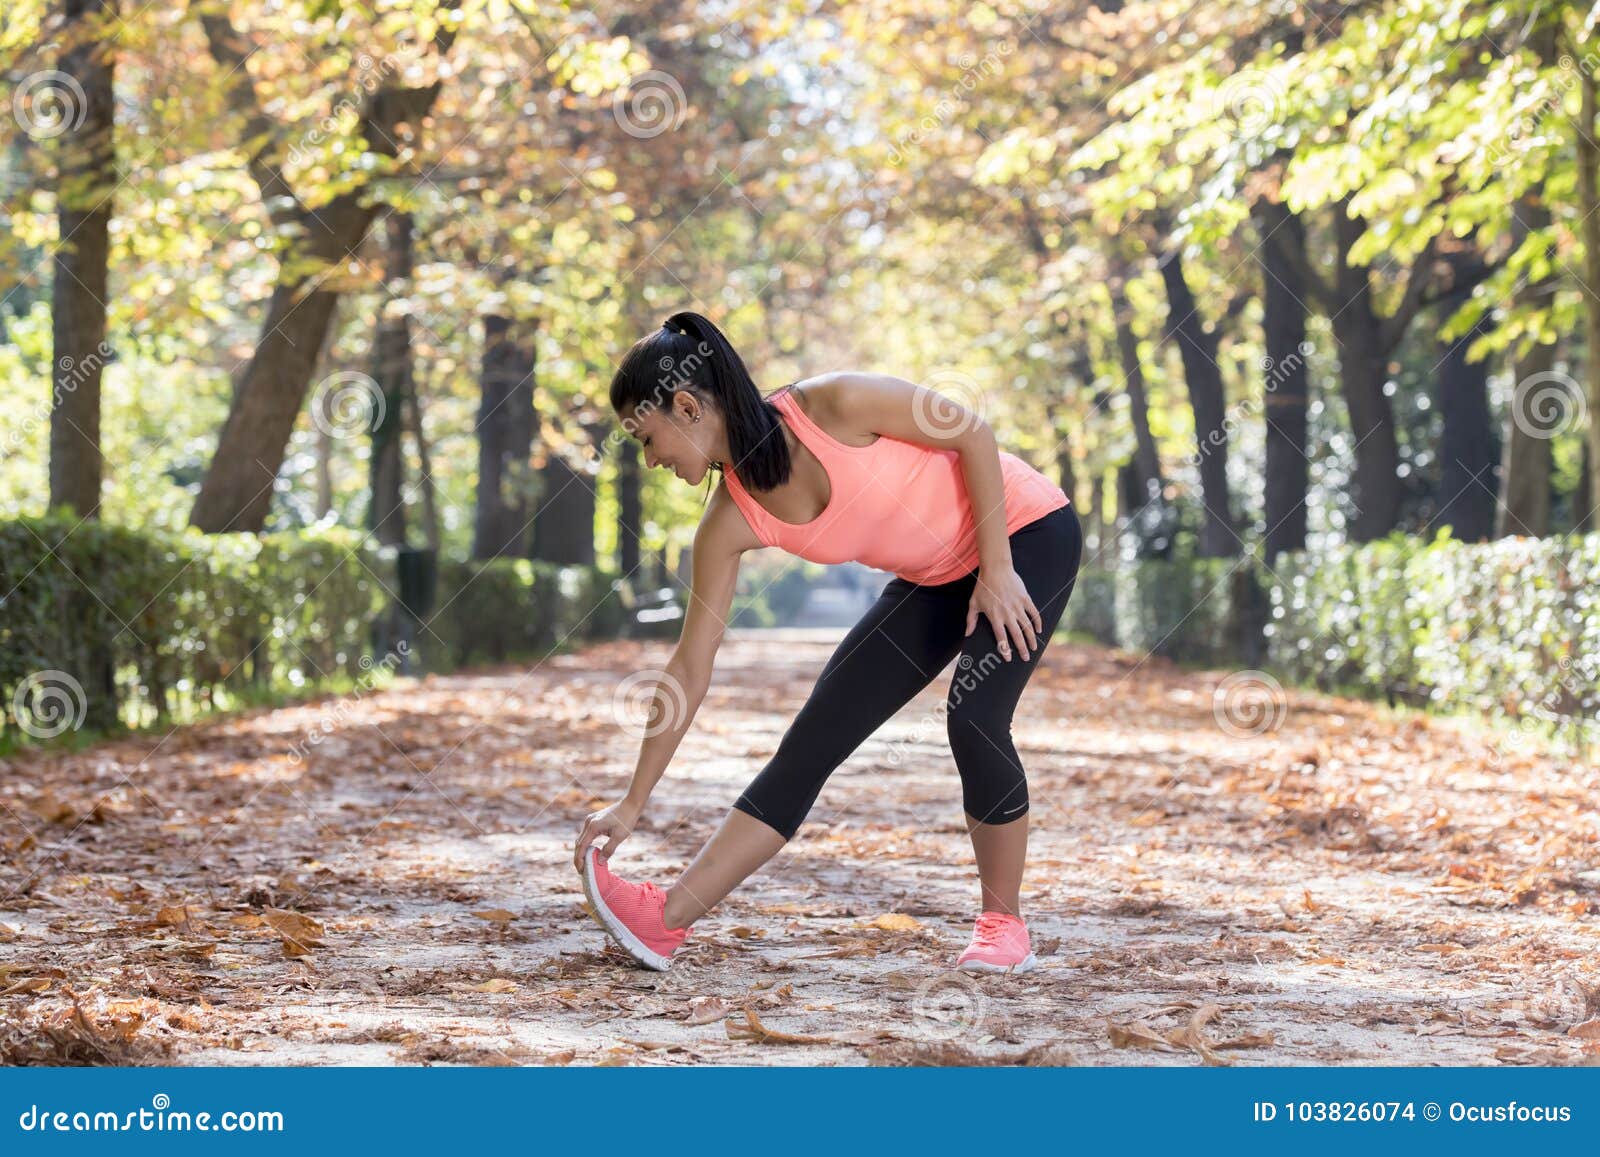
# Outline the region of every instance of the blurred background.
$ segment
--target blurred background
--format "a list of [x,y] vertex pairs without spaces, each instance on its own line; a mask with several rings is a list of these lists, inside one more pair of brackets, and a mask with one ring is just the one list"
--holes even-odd
[[[504,659],[617,633],[676,634],[702,493],[645,469],[605,403],[610,370],[624,349],[678,308],[704,312],[727,331],[763,389],[839,368],[894,373],[935,389],[986,417],[1003,444],[1061,482],[1085,519],[1089,547],[1067,628],[1113,646],[1499,718],[1584,743],[1597,712],[1600,446],[1600,148],[1595,135],[1596,8],[1542,0],[1351,3],[1193,2],[543,4],[528,0],[8,0],[0,25],[0,652],[9,734],[44,735],[55,697],[99,726],[145,722],[397,667]],[[745,566],[735,621],[742,626],[851,622],[886,575],[759,556]]]

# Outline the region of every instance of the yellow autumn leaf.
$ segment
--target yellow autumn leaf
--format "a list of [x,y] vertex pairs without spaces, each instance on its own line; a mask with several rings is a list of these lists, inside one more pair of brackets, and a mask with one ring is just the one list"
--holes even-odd
[[920,921],[908,915],[900,913],[887,913],[876,916],[868,925],[886,931],[912,931],[921,928]]

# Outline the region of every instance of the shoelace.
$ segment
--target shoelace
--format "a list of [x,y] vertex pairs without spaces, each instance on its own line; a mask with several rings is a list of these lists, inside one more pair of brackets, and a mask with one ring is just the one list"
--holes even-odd
[[977,918],[974,936],[975,942],[986,947],[998,947],[1001,937],[1012,922],[999,914],[985,912]]

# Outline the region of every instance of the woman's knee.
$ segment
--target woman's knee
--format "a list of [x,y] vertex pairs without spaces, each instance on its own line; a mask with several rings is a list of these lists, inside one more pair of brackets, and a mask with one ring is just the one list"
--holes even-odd
[[964,809],[974,818],[987,823],[1003,823],[1020,817],[1028,806],[1026,777],[1012,741],[1010,717],[999,713],[955,709],[948,714],[947,725],[951,750],[962,784]]

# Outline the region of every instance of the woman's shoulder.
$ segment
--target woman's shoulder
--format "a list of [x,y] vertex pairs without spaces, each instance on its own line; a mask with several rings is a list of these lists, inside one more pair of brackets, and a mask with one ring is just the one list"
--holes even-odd
[[830,438],[849,449],[864,449],[876,442],[878,437],[874,431],[855,428],[845,404],[852,389],[858,388],[859,376],[846,371],[834,371],[793,382],[776,393],[787,393],[805,418]]
[[848,388],[844,375],[838,372],[830,372],[792,381],[768,395],[768,400],[775,401],[781,396],[790,397],[804,413],[815,421],[834,410],[836,402],[843,390]]

